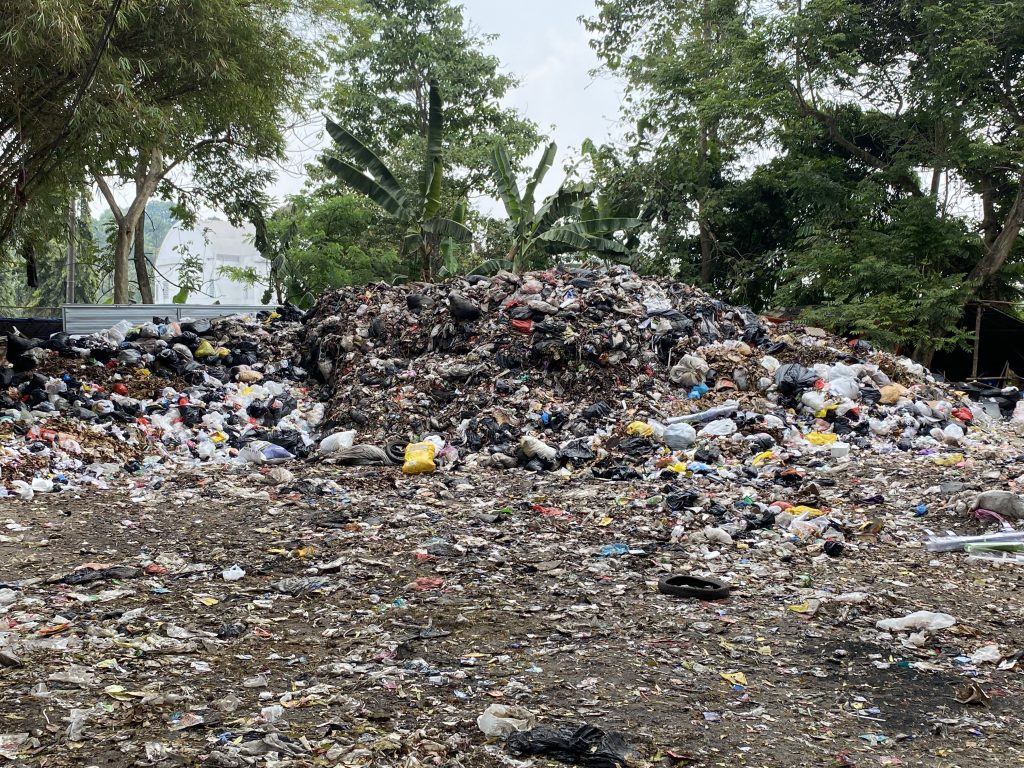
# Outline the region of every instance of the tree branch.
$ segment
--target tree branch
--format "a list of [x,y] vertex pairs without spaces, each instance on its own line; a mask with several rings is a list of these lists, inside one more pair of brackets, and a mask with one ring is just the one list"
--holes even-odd
[[212,137],[198,142],[188,149],[177,159],[165,167],[163,175],[167,175],[172,170],[183,162],[196,152],[204,147],[219,144],[226,144],[236,146],[241,146],[240,143],[235,141],[228,136]]
[[[807,103],[802,94],[793,84],[789,84],[790,89],[796,99],[799,110],[805,117],[810,117],[820,124],[827,128],[830,138],[852,156],[879,170],[891,170],[892,166],[854,143],[841,132],[836,117]],[[907,173],[902,172],[895,176],[901,187],[914,197],[922,197],[923,193],[918,183]]]
[[119,224],[123,221],[124,216],[117,202],[113,195],[111,187],[107,183],[102,175],[91,168],[90,171],[94,177],[101,192],[108,204],[116,222]]

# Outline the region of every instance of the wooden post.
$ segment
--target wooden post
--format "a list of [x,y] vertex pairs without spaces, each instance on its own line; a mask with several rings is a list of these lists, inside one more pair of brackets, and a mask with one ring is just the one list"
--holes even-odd
[[972,374],[972,379],[976,379],[978,375],[980,347],[980,338],[982,322],[982,316],[983,308],[980,302],[976,306],[975,337],[973,351]]
[[67,260],[65,294],[65,303],[75,303],[77,259],[76,246],[77,221],[74,201],[69,206]]

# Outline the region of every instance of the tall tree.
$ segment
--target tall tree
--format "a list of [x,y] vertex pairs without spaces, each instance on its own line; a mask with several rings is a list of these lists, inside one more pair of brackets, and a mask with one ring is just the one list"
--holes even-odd
[[615,238],[617,232],[627,232],[636,228],[641,222],[636,218],[611,216],[593,203],[593,189],[591,185],[565,183],[553,194],[537,204],[536,191],[554,162],[558,146],[552,142],[544,151],[537,167],[521,190],[516,179],[505,147],[499,143],[492,151],[491,164],[496,186],[509,218],[508,225],[512,237],[507,259],[500,265],[518,272],[547,267],[551,257],[568,253],[590,253],[615,259],[624,259],[629,252],[626,246]]
[[[915,344],[917,357],[927,363],[936,343],[955,328],[964,304],[977,296],[1021,294],[1007,279],[1007,269],[1022,256],[1020,232],[1024,216],[1024,9],[1017,3],[923,0],[907,3],[878,3],[862,0],[786,0],[779,16],[766,21],[762,29],[787,98],[782,114],[794,133],[814,131],[830,154],[853,171],[853,183],[836,207],[821,206],[827,195],[818,195],[806,209],[813,213],[811,234],[799,252],[793,280],[798,290],[816,289],[819,298],[834,307],[860,305],[861,320],[887,328],[895,339]],[[852,252],[865,254],[854,264],[841,256]],[[861,209],[852,225],[847,211]],[[810,157],[808,168],[821,163]]]
[[[157,194],[176,200],[184,209],[202,204],[226,206],[242,199],[256,199],[271,175],[259,161],[281,157],[284,148],[282,129],[290,109],[298,109],[319,66],[316,54],[291,23],[296,4],[285,0],[253,0],[244,4],[226,0],[196,3],[191,0],[151,0],[126,7],[114,32],[104,66],[80,110],[83,121],[104,126],[90,170],[118,225],[114,253],[114,302],[128,301],[129,253],[133,240],[138,243],[133,258],[143,301],[153,301],[144,255],[142,218],[148,202]],[[119,204],[111,178],[134,183],[134,193],[126,207]],[[185,171],[192,184],[177,184],[172,174],[177,169]]]
[[[654,229],[665,257],[700,264],[699,276],[724,292],[738,293],[750,275],[757,275],[758,294],[781,288],[777,300],[825,305],[818,317],[838,329],[865,332],[891,344],[915,345],[918,358],[927,361],[935,344],[952,338],[965,302],[977,296],[1020,298],[1021,286],[1014,276],[1023,254],[1020,235],[1024,210],[1024,11],[1019,3],[839,0],[782,0],[765,11],[728,0],[676,3],[669,0],[598,0],[598,16],[588,23],[607,65],[627,75],[637,129],[614,180],[628,189],[647,185],[659,211]],[[771,237],[750,237],[758,215],[773,211],[792,225],[770,228]],[[659,136],[650,124],[666,128]]]
[[517,164],[541,142],[536,126],[500,102],[519,82],[511,75],[501,71],[499,59],[484,53],[483,48],[494,36],[476,33],[467,26],[462,7],[448,0],[356,0],[349,11],[341,13],[338,45],[329,54],[337,79],[323,101],[324,111],[373,143],[387,162],[404,181],[418,172],[428,130],[430,82],[435,81],[445,100],[446,138],[459,152],[451,158],[451,197],[453,201],[489,188],[488,153],[498,137],[507,143],[513,163]]
[[[593,36],[592,45],[608,69],[624,77],[627,87],[627,116],[633,124],[627,154],[633,177],[639,176],[648,188],[648,198],[657,214],[652,220],[661,257],[696,266],[692,274],[685,268],[682,273],[709,287],[717,275],[728,271],[729,246],[714,225],[724,204],[724,188],[744,171],[745,153],[756,141],[763,124],[762,106],[755,89],[748,28],[752,13],[747,0],[701,0],[685,3],[638,0],[597,0],[597,16],[583,21]],[[690,245],[696,235],[697,254],[691,254]]]
[[333,155],[324,158],[324,166],[343,183],[373,201],[405,228],[402,246],[402,256],[411,255],[419,261],[422,280],[432,281],[443,240],[448,239],[463,243],[472,241],[472,233],[463,223],[442,215],[445,164],[443,157],[444,113],[440,93],[435,83],[428,85],[428,122],[427,137],[418,184],[410,190],[406,189],[377,154],[366,146],[348,130],[328,119],[326,123],[327,129],[335,143]]
[[[0,4],[0,115],[0,244],[14,238],[22,212],[33,202],[52,202],[57,193],[70,200],[80,191],[84,177],[84,157],[95,137],[95,126],[85,126],[78,116],[104,63],[113,32],[123,18],[124,0],[68,0],[60,3],[28,0]],[[26,226],[40,220],[39,211],[27,216]]]

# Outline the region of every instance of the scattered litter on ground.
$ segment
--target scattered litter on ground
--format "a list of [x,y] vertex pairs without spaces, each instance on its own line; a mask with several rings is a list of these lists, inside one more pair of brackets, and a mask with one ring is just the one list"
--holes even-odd
[[27,765],[393,766],[578,765],[946,765],[963,753],[976,765],[1020,762],[1020,647],[1011,618],[1021,609],[1021,446],[1016,391],[945,383],[909,361],[799,325],[775,325],[686,286],[613,268],[347,289],[324,295],[313,310],[117,327],[82,338],[8,339],[9,368],[0,368],[0,563],[0,666],[4,668],[0,759]]

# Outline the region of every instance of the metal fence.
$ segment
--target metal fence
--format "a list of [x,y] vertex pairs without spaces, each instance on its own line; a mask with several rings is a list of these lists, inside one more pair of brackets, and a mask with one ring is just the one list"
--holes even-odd
[[155,318],[168,318],[173,321],[184,319],[209,319],[238,314],[254,314],[260,311],[273,311],[277,306],[225,305],[134,304],[124,305],[105,305],[67,304],[62,307],[63,327],[66,332],[73,334],[83,334],[94,333],[109,328],[122,320],[126,320],[133,325],[150,322]]

